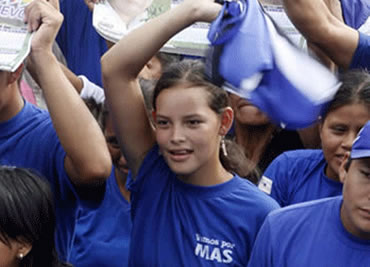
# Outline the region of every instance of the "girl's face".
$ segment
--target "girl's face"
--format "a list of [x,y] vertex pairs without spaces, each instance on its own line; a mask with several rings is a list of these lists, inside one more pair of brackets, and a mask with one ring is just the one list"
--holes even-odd
[[219,164],[219,153],[221,118],[209,106],[207,102],[208,98],[208,94],[204,88],[200,87],[185,88],[178,87],[164,90],[160,93],[156,100],[157,111],[154,115],[154,119],[156,126],[156,132],[157,142],[165,159],[171,170],[181,177],[188,180],[189,176],[195,177],[195,175],[200,178],[202,174],[212,173],[213,169]]
[[320,133],[322,148],[327,165],[325,173],[330,179],[338,180],[338,173],[340,165],[346,152],[350,151],[353,142],[362,126],[370,119],[370,111],[366,105],[358,103],[351,104],[345,105],[329,112],[320,127]]
[[268,124],[270,122],[268,117],[259,109],[246,100],[242,98],[235,94],[230,93],[229,96],[230,103],[235,115],[235,121],[243,125],[257,126],[264,125]]

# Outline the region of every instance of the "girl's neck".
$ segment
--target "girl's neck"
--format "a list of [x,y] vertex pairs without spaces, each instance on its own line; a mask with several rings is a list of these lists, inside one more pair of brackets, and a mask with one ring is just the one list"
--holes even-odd
[[268,124],[260,126],[241,125],[237,123],[235,125],[235,134],[236,142],[241,146],[242,146],[246,155],[251,161],[257,165],[260,160],[261,159],[277,128],[274,124]]
[[210,168],[206,168],[200,169],[195,172],[188,175],[177,175],[177,178],[184,182],[185,183],[194,185],[199,186],[211,186],[221,184],[226,182],[232,179],[233,178],[233,174],[229,172],[222,166],[221,162],[218,161],[217,165]]

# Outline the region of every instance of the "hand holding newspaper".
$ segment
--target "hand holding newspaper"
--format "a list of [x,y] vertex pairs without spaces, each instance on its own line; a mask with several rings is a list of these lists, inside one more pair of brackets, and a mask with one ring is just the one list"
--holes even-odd
[[0,0],[0,70],[8,71],[12,72],[16,70],[21,63],[22,63],[29,53],[31,48],[31,40],[32,34],[27,31],[27,26],[24,22],[24,8],[33,0]]

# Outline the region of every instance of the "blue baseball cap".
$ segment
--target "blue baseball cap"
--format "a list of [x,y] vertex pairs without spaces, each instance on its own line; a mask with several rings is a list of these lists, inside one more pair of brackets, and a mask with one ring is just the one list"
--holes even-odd
[[370,157],[370,121],[368,121],[363,127],[358,134],[356,138],[353,143],[351,153],[351,159],[355,159],[364,158]]

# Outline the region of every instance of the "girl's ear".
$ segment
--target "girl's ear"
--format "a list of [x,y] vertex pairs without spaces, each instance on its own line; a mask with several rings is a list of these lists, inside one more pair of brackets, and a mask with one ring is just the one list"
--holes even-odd
[[32,245],[27,242],[17,242],[16,247],[17,245],[17,258],[21,260],[22,259],[31,251],[32,247]]
[[220,126],[219,133],[221,136],[225,136],[228,132],[232,125],[233,121],[234,115],[233,111],[231,107],[226,107],[223,111],[221,115],[221,124]]
[[348,161],[350,156],[350,152],[346,152],[345,154],[342,162],[339,169],[339,178],[341,183],[344,183],[345,181],[348,170],[346,167]]

